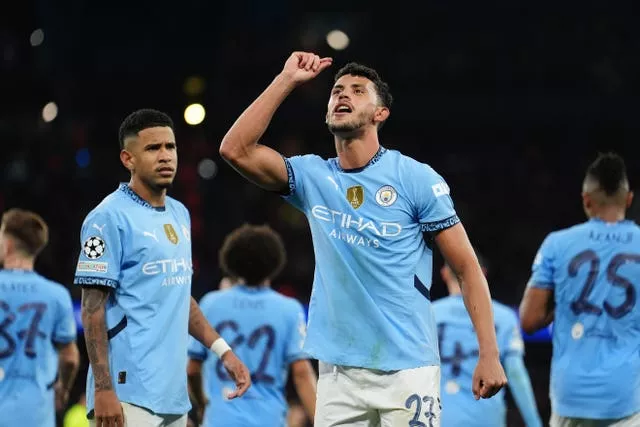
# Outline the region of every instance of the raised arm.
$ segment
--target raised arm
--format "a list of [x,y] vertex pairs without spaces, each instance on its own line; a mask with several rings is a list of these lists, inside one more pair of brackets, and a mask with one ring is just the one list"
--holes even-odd
[[105,306],[111,291],[108,287],[93,286],[83,288],[82,292],[81,313],[88,356],[93,372],[95,387],[95,415],[96,425],[104,425],[124,426],[124,417],[122,408],[114,390],[109,368],[108,349],[108,337],[106,323],[106,311]]
[[282,157],[277,151],[258,143],[268,126],[275,112],[284,100],[296,86],[315,77],[332,63],[331,58],[322,58],[311,53],[299,52],[294,52],[287,60],[282,71],[256,100],[244,111],[232,126],[224,137],[220,147],[220,154],[229,164],[246,178],[265,189],[273,191],[285,191],[288,183],[288,174]]
[[481,397],[486,398],[493,396],[506,384],[506,377],[500,362],[491,299],[487,282],[462,224],[459,223],[436,234],[435,240],[444,257],[457,277],[461,286],[464,302],[473,324],[478,338],[479,350],[479,361],[474,373],[473,386],[474,395],[477,399]]

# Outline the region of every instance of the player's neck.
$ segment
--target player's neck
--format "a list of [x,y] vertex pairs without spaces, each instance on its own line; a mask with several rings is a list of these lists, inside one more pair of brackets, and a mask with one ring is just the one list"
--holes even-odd
[[621,209],[617,206],[606,206],[608,207],[603,207],[593,217],[599,219],[604,222],[609,223],[614,223],[622,221],[625,219],[625,210]]
[[15,270],[34,271],[34,260],[32,259],[26,258],[22,256],[14,255],[7,255],[4,260],[3,267],[6,270]]
[[378,151],[380,147],[376,130],[371,133],[366,133],[358,137],[350,138],[342,138],[338,136],[335,137],[335,146],[341,168],[346,170],[360,168],[366,166]]
[[156,207],[165,207],[166,189],[162,189],[158,190],[150,188],[150,187],[132,176],[132,177],[128,185],[139,197],[148,202],[151,206]]

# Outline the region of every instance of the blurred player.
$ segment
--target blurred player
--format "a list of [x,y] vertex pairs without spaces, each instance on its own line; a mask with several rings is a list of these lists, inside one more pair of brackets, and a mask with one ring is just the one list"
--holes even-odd
[[128,116],[120,127],[120,159],[131,174],[131,182],[122,184],[87,215],[81,230],[82,248],[76,271],[75,283],[83,286],[82,303],[82,317],[90,367],[87,379],[87,408],[89,416],[97,426],[122,426],[123,418],[129,427],[145,426],[182,427],[186,425],[189,408],[186,373],[188,333],[218,355],[238,386],[232,397],[243,395],[250,383],[247,370],[205,319],[197,303],[190,295],[192,272],[190,216],[183,204],[167,196],[166,192],[173,182],[177,168],[177,149],[171,120],[166,114],[153,110],[139,110]]
[[326,122],[334,138],[337,157],[328,160],[312,155],[284,158],[274,150],[258,143],[278,107],[298,85],[315,77],[332,63],[331,58],[320,58],[312,53],[294,52],[287,60],[282,71],[267,88],[241,115],[225,136],[220,148],[221,155],[246,178],[266,189],[279,193],[307,216],[313,238],[316,266],[304,352],[320,361],[316,425],[377,425],[390,426],[439,424],[439,396],[440,376],[437,336],[430,300],[433,240],[462,280],[465,299],[478,334],[480,355],[473,386],[475,397],[490,397],[504,385],[506,380],[499,358],[488,286],[464,229],[455,212],[447,184],[431,167],[380,145],[377,131],[389,116],[392,99],[388,86],[373,69],[352,62],[338,72],[329,98]]
[[3,214],[0,229],[0,264],[4,267],[0,272],[0,427],[32,426],[52,427],[56,425],[56,412],[64,409],[79,366],[79,354],[76,344],[76,326],[70,293],[64,286],[46,279],[34,271],[35,259],[48,242],[48,226],[40,216],[32,212],[12,208]]
[[[297,392],[309,417],[313,419],[316,395],[316,374],[306,355],[302,351],[305,329],[305,317],[303,307],[297,300],[282,295],[270,289],[270,280],[278,274],[286,262],[286,252],[280,236],[268,226],[256,226],[244,225],[227,235],[220,252],[220,266],[225,273],[233,277],[242,277],[240,283],[226,290],[210,292],[202,298],[201,307],[206,317],[231,344],[234,350],[246,363],[252,375],[253,385],[244,398],[230,401],[224,397],[231,383],[218,361],[211,358],[201,344],[192,339],[189,349],[190,360],[188,368],[191,390],[200,407],[207,407],[204,416],[204,427],[239,427],[243,426],[282,427],[286,425],[288,405],[284,393],[290,368]],[[202,385],[201,374],[205,380],[208,405]]]
[[[449,296],[434,302],[433,307],[438,329],[439,346],[442,369],[441,389],[442,397],[442,427],[495,427],[506,426],[506,403],[503,389],[491,400],[475,401],[472,391],[472,380],[473,368],[477,362],[478,352],[473,326],[464,306],[459,282],[446,263],[441,269],[441,275],[448,288]],[[542,422],[539,416],[528,373],[523,360],[524,347],[517,318],[512,309],[493,300],[494,316],[501,358],[509,383],[509,387],[527,427],[542,427]],[[479,258],[483,269],[486,274],[486,264]]]
[[626,210],[631,205],[633,194],[630,189],[623,159],[615,153],[600,154],[587,170],[582,187],[583,207],[589,220],[584,223],[549,234],[543,242],[533,262],[532,275],[520,307],[521,325],[529,334],[553,322],[553,353],[551,370],[550,393],[552,408],[551,427],[609,426],[622,427],[640,426],[640,311],[636,305],[640,291],[640,228],[633,222],[625,219]]

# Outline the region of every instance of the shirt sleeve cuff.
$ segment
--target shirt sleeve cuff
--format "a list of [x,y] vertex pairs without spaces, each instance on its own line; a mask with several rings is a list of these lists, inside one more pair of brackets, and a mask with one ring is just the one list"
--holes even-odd
[[74,284],[84,286],[104,286],[112,288],[117,288],[119,283],[118,281],[113,279],[101,277],[76,276],[74,279]]

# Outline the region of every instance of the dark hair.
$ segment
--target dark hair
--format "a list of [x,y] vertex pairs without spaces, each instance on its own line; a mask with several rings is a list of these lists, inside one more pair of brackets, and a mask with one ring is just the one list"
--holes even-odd
[[393,98],[389,89],[389,85],[381,79],[377,71],[369,67],[354,62],[350,62],[340,69],[335,75],[334,82],[345,75],[351,75],[365,77],[374,83],[377,94],[383,106],[389,108],[392,106]]
[[625,183],[628,179],[627,176],[625,163],[622,157],[612,151],[607,153],[600,153],[594,162],[588,167],[586,177],[596,181],[607,196],[615,195]]
[[271,279],[279,274],[286,262],[286,251],[281,236],[267,225],[257,226],[245,224],[227,235],[219,252],[219,264],[224,273],[229,276],[244,279],[247,285],[259,285],[267,279]]
[[141,109],[132,113],[126,117],[120,126],[119,131],[119,136],[120,148],[123,149],[126,138],[133,136],[137,136],[139,132],[145,129],[153,127],[167,127],[174,128],[174,124],[171,118],[165,113],[152,109]]
[[6,233],[15,239],[20,249],[29,255],[34,257],[38,255],[48,242],[49,233],[47,224],[39,215],[33,212],[15,208],[7,211],[2,215],[1,225]]

